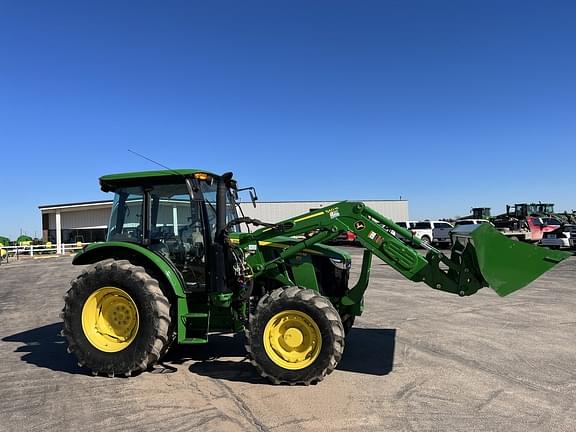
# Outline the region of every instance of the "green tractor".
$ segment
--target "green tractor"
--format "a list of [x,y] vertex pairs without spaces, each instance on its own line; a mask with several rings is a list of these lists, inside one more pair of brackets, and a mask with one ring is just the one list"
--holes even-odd
[[471,218],[473,219],[477,219],[490,220],[491,216],[490,208],[484,207],[477,207],[471,209],[472,213]]
[[[346,335],[363,309],[364,294],[368,286],[372,255],[376,256],[410,280],[425,283],[435,289],[464,296],[473,294],[483,287],[491,286],[501,297],[521,288],[564,259],[568,254],[509,241],[487,224],[466,226],[456,233],[450,258],[360,202],[342,202],[277,223],[268,223],[238,215],[238,187],[230,172],[219,176],[199,169],[140,172],[105,176],[100,179],[101,190],[115,194],[106,241],[86,246],[73,260],[74,265],[88,265],[72,283],[65,297],[63,334],[79,363],[95,374],[129,376],[149,369],[163,357],[173,343],[194,345],[207,343],[211,332],[244,332],[247,355],[260,374],[276,384],[312,384],[320,381],[335,369],[343,353]],[[324,245],[344,232],[353,232],[364,251],[360,277],[355,286],[348,286],[351,258],[346,252]],[[240,225],[261,227],[252,231],[240,232]],[[412,246],[426,248],[426,256],[419,254]],[[408,240],[404,243],[389,231]]]

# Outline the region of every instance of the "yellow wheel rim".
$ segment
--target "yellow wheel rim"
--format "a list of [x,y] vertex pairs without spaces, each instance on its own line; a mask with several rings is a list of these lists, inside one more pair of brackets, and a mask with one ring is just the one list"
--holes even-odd
[[82,311],[82,327],[85,335],[90,343],[96,348],[104,352],[118,352],[128,347],[135,339],[139,326],[139,319],[138,310],[134,301],[125,291],[115,287],[103,287],[92,293],[85,302]]
[[310,316],[303,312],[294,310],[287,310],[274,315],[268,322],[264,330],[263,341],[265,350],[269,358],[277,365],[285,369],[294,370],[304,369],[314,363],[320,353],[322,342],[322,338],[319,328],[315,322]]

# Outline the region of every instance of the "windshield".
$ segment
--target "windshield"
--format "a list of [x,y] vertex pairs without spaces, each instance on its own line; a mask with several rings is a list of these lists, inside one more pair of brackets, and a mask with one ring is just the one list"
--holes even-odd
[[561,225],[561,223],[559,220],[552,218],[545,218],[543,221],[544,225]]
[[[207,209],[209,226],[213,237],[214,237],[216,226],[216,206],[217,186],[217,182],[208,183],[202,180],[201,185],[201,190],[203,194]],[[238,218],[238,216],[235,201],[232,193],[229,189],[226,195],[226,223]],[[239,225],[235,225],[230,228],[230,232],[239,232]]]

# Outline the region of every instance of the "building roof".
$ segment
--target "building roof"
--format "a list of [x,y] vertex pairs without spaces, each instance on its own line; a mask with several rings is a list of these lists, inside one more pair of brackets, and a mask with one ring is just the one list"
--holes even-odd
[[78,202],[72,203],[53,204],[37,206],[41,210],[48,210],[64,208],[77,207],[89,207],[103,205],[112,205],[113,201],[111,200],[103,200],[99,201]]

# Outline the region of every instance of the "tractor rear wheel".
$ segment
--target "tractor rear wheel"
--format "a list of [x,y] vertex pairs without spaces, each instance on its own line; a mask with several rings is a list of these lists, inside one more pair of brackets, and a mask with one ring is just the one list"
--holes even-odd
[[65,297],[65,304],[62,315],[64,322],[63,334],[66,338],[69,346],[68,350],[77,356],[79,364],[92,370],[92,374],[120,375],[129,376],[134,373],[146,370],[157,362],[169,341],[171,325],[170,303],[161,291],[158,281],[150,276],[143,267],[136,266],[125,260],[117,260],[109,259],[98,263],[84,271],[78,278],[72,281],[71,286]]
[[317,383],[334,370],[341,358],[344,348],[344,330],[339,315],[329,300],[312,290],[293,286],[274,290],[261,298],[246,330],[246,349],[252,363],[257,369],[261,376],[268,378],[273,384],[302,384],[307,385]]

